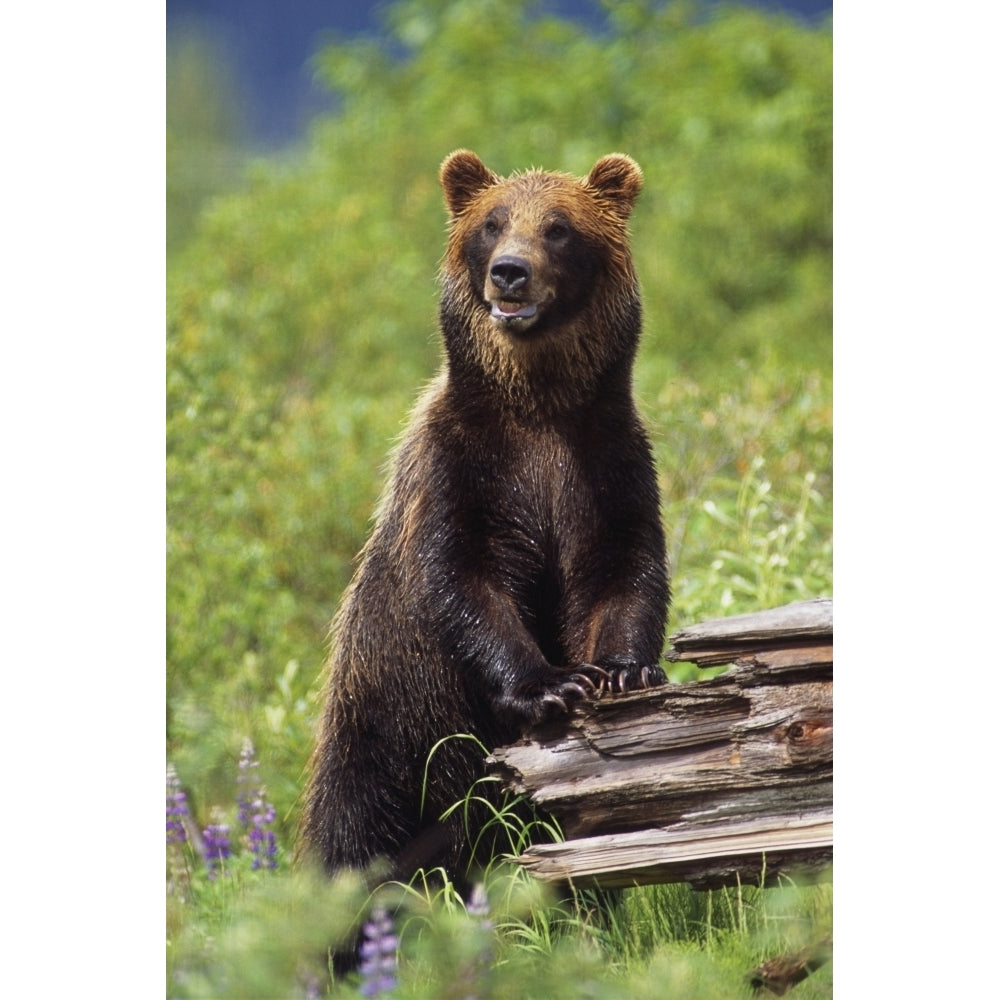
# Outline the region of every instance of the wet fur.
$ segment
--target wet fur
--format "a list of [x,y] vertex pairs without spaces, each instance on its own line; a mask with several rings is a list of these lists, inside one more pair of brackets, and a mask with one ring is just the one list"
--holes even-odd
[[[638,166],[618,153],[602,159],[585,179],[535,170],[503,180],[465,150],[447,158],[440,173],[452,221],[442,270],[440,320],[448,363],[414,410],[370,539],[334,623],[326,703],[314,751],[301,828],[302,847],[328,869],[364,869],[380,858],[391,861],[397,878],[439,863],[459,878],[471,860],[485,863],[496,846],[485,842],[474,859],[460,818],[438,824],[442,812],[464,797],[483,770],[483,751],[471,740],[445,740],[427,762],[431,748],[452,734],[472,734],[488,749],[511,742],[529,725],[561,712],[600,687],[626,688],[665,680],[659,666],[669,593],[657,487],[650,447],[632,399],[631,373],[641,325],[640,296],[628,246],[626,221],[642,182]],[[503,323],[490,317],[491,264],[505,253],[531,265],[527,292],[550,296],[536,321]],[[472,812],[473,828],[487,818]]]

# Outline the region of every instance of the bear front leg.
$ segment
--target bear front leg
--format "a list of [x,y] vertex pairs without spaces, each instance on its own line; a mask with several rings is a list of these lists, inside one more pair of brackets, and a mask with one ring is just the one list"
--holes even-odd
[[460,644],[464,654],[460,657],[462,671],[468,683],[491,703],[498,717],[513,722],[519,727],[535,724],[570,710],[574,704],[587,698],[599,696],[601,689],[613,683],[613,674],[598,664],[582,663],[571,668],[550,664],[515,612],[493,619],[493,627],[488,632],[464,637]]
[[667,679],[660,662],[666,615],[666,598],[661,605],[655,587],[651,598],[606,600],[593,612],[586,631],[589,639],[583,652],[583,665],[593,664],[606,674],[606,681],[600,684],[598,693],[622,693],[655,687],[666,683]]
[[578,624],[574,631],[578,638],[569,651],[580,664],[597,666],[607,674],[607,680],[599,685],[599,693],[622,693],[654,687],[666,683],[667,679],[660,662],[666,627],[669,587],[665,561],[658,557],[659,547],[654,543],[632,555],[631,561],[625,554],[617,565],[608,565],[599,578],[604,583],[603,592],[586,603],[581,601],[570,613]]
[[454,663],[463,682],[478,698],[487,700],[497,717],[522,728],[567,711],[578,701],[595,696],[613,681],[613,673],[599,664],[583,663],[571,668],[550,663],[525,625],[512,599],[496,582],[469,574],[456,580],[453,572],[448,591],[438,590],[439,597],[432,610],[431,631],[438,636],[447,657]]

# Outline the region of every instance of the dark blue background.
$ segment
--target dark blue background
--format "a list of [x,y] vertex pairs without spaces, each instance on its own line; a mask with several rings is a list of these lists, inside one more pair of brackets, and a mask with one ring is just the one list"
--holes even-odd
[[[210,36],[231,63],[244,104],[250,141],[257,145],[280,146],[300,136],[310,115],[331,106],[330,94],[313,84],[308,60],[331,32],[341,36],[379,33],[378,7],[385,6],[384,0],[166,0],[168,45],[186,25],[195,25]],[[542,0],[540,8],[600,30],[606,18],[597,0]],[[784,10],[811,22],[832,13],[832,0],[742,0],[749,5]]]

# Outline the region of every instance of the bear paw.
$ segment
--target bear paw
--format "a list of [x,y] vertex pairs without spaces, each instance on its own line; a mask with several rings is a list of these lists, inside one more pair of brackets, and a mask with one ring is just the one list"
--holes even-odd
[[585,699],[598,697],[602,687],[606,687],[612,680],[612,675],[604,668],[589,664],[582,664],[571,671],[553,670],[544,679],[534,678],[530,683],[524,684],[499,701],[496,706],[499,714],[533,724],[569,711],[574,704]]
[[602,667],[590,664],[581,664],[564,680],[544,692],[541,699],[543,705],[550,706],[566,713],[574,702],[590,697],[599,697],[603,686],[609,685],[613,676]]

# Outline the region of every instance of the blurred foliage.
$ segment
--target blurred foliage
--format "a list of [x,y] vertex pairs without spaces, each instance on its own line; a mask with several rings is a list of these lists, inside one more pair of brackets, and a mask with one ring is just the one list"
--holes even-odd
[[[645,329],[635,380],[656,448],[673,561],[675,597],[670,626],[831,592],[831,32],[754,10],[640,2],[608,3],[607,30],[598,36],[557,18],[535,18],[526,0],[404,0],[386,9],[386,40],[330,44],[315,60],[315,72],[340,96],[339,114],[318,120],[299,154],[251,163],[239,192],[206,201],[192,236],[171,247],[167,293],[168,748],[199,815],[229,796],[243,738],[252,737],[288,845],[312,735],[327,626],[369,529],[387,454],[420,388],[439,365],[435,273],[447,232],[436,169],[448,151],[467,145],[500,173],[535,165],[582,174],[605,152],[624,150],[642,164],[647,184],[633,216],[635,258],[644,289]],[[179,234],[191,231],[184,202],[167,198]],[[204,127],[206,149],[225,127],[210,117]],[[181,109],[181,93],[170,87],[170,128]],[[182,190],[183,164],[172,160],[169,177]]]
[[[550,888],[509,864],[498,866],[486,880],[476,906],[465,904],[450,885],[435,891],[386,883],[369,898],[356,879],[344,876],[332,881],[308,871],[230,874],[211,880],[195,872],[185,903],[168,897],[167,997],[174,998],[264,998],[390,996],[405,1000],[531,1000],[711,1000],[750,997],[747,974],[766,958],[795,951],[831,932],[833,895],[829,883],[786,883],[770,890],[751,885],[697,893],[681,883],[626,891],[621,908],[600,920],[583,906],[555,898]],[[395,987],[386,993],[365,992],[357,972],[335,981],[324,964],[325,949],[348,938],[352,921],[361,921],[378,904],[392,917]],[[798,1000],[828,1000],[832,995],[832,966],[826,963],[794,989]],[[199,919],[178,919],[182,906]]]
[[167,249],[169,254],[185,243],[193,233],[200,210],[211,196],[239,187],[242,177],[246,154],[246,124],[240,101],[241,89],[230,57],[220,39],[194,23],[183,21],[171,27],[166,48]]

